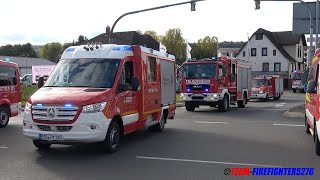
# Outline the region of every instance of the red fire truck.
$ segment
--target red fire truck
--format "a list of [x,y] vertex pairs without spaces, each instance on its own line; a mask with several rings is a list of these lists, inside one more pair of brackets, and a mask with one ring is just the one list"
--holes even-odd
[[210,59],[187,61],[182,65],[184,74],[181,85],[181,100],[185,102],[186,111],[193,111],[201,105],[207,105],[211,107],[218,107],[219,111],[226,112],[229,108],[230,104],[235,105],[237,102],[238,108],[244,108],[250,98],[251,92],[251,67],[249,61],[226,57],[220,57],[216,59]]
[[[90,45],[73,46],[65,50],[59,62],[43,87],[36,92],[27,102],[23,119],[24,124],[23,131],[24,135],[32,139],[35,146],[40,149],[47,149],[53,144],[64,144],[100,142],[102,150],[112,153],[117,150],[122,136],[131,132],[144,128],[155,131],[163,131],[167,120],[173,117],[176,109],[175,100],[175,56],[147,48],[134,45],[104,45],[95,43]],[[39,84],[44,81],[40,77]]]
[[257,99],[267,101],[270,99],[268,98],[272,98],[275,100],[279,100],[283,94],[283,79],[278,76],[257,76],[253,78],[252,82],[251,95],[251,99]]
[[305,72],[303,71],[294,71],[290,76],[292,88],[293,93],[297,93],[296,92],[298,89],[302,94],[304,91],[304,84],[302,84],[301,80],[302,74]]
[[20,113],[21,105],[21,91],[19,73],[17,64],[0,60],[0,128],[6,127],[9,121],[9,118],[17,115]]

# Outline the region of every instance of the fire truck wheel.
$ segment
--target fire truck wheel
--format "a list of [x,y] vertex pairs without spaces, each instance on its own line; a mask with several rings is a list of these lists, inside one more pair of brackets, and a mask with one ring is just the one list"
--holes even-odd
[[295,92],[296,94],[296,89],[292,89],[294,94]]
[[152,126],[147,129],[154,132],[163,132],[164,130],[167,117],[167,114],[164,114],[160,120],[159,123]]
[[101,144],[101,145],[103,152],[110,153],[111,153],[115,152],[118,148],[120,143],[120,139],[121,135],[119,125],[117,123],[113,122],[111,122],[108,129],[105,139]]
[[281,96],[282,95],[278,94],[274,97],[274,100],[279,100]]
[[311,134],[310,130],[308,129],[310,129],[310,125],[308,124],[306,114],[305,116],[305,130],[307,134]]
[[2,128],[6,127],[9,121],[9,113],[8,108],[2,107],[0,107],[0,128]]
[[320,144],[319,139],[318,135],[319,137],[317,130],[316,123],[314,127],[316,127],[314,129],[315,143],[315,151],[318,156],[320,156]]
[[229,100],[228,95],[224,95],[224,98],[223,99],[218,106],[220,112],[226,112],[229,108]]
[[244,99],[237,102],[238,108],[245,108],[246,103],[247,104],[246,100],[247,100],[246,94],[244,94],[243,98]]
[[187,111],[194,111],[195,109],[195,105],[191,103],[186,102],[185,105]]
[[266,96],[264,100],[264,101],[268,101],[269,99],[269,97],[267,93]]
[[46,143],[42,141],[38,140],[33,140],[33,142],[34,146],[41,150],[41,149],[45,149],[43,150],[48,149],[49,149],[51,145],[50,143]]
[[301,88],[300,93],[305,93],[304,89],[302,89]]

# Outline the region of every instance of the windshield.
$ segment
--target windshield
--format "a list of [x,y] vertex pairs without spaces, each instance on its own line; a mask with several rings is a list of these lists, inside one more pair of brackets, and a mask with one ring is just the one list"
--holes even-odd
[[301,80],[302,74],[300,73],[294,73],[291,75],[291,79],[296,80]]
[[82,87],[105,88],[110,88],[113,86],[114,82],[117,72],[120,60],[116,59],[75,59],[71,60],[61,60],[57,66],[52,73],[45,86],[46,87],[50,86],[51,87]]
[[185,64],[183,67],[183,77],[186,78],[198,78],[211,79],[215,77],[216,73],[216,64]]
[[252,86],[257,87],[264,86],[266,81],[264,80],[266,79],[253,79],[252,82]]

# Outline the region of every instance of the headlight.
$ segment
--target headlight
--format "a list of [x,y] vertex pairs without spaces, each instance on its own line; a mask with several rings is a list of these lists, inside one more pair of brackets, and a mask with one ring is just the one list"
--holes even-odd
[[264,91],[262,90],[260,90],[259,93],[264,93]]
[[218,97],[218,94],[213,94],[213,97]]
[[103,103],[98,103],[89,105],[83,106],[83,108],[82,112],[85,113],[93,113],[102,111],[105,107],[106,106],[106,102],[101,102]]
[[26,103],[25,108],[25,112],[27,112],[31,111],[31,104],[27,102]]

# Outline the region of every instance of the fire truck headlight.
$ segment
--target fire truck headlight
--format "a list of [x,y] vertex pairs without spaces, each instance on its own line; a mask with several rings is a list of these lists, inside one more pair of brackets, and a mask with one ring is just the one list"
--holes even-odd
[[262,90],[260,90],[259,93],[261,93],[261,94],[265,92]]
[[218,94],[213,94],[214,99],[216,97],[218,97]]
[[30,112],[31,110],[31,104],[27,102],[26,103],[25,108],[25,112]]
[[98,103],[89,105],[83,106],[83,108],[82,112],[85,113],[93,113],[102,111],[105,107],[107,103],[105,102],[101,102],[103,103]]

